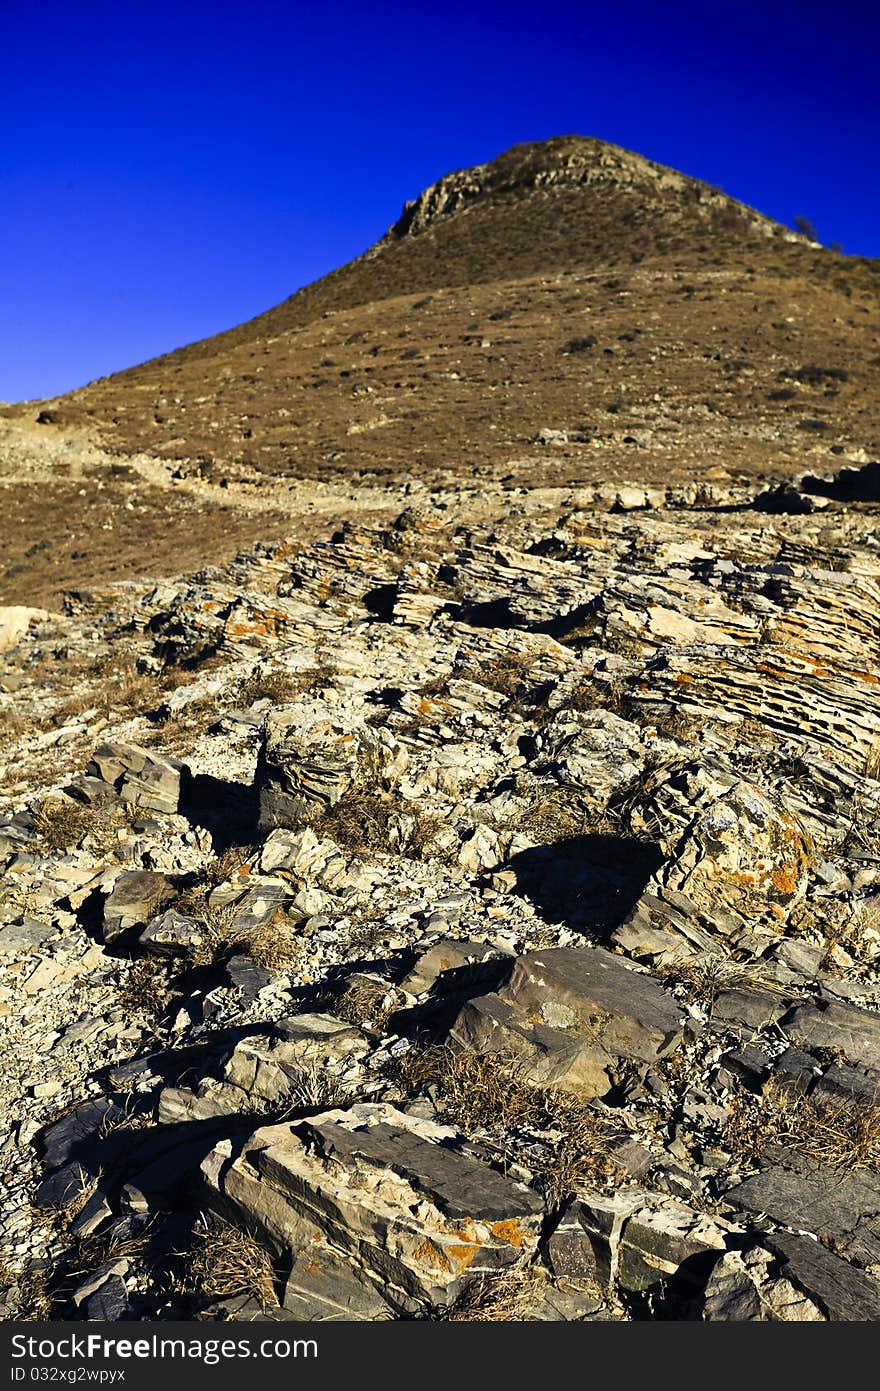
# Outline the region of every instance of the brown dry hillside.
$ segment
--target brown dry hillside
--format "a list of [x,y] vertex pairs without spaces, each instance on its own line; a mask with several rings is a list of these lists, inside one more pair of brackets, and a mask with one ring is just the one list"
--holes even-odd
[[[291,480],[441,485],[464,477],[531,485],[616,480],[673,481],[713,475],[779,476],[880,454],[880,274],[877,263],[821,248],[707,185],[597,140],[569,137],[514,148],[488,165],[447,175],[408,204],[385,236],[361,256],[243,326],[98,381],[55,401],[5,409],[6,418],[57,442],[81,431],[114,456],[146,455],[167,467],[167,481],[196,480],[224,507],[226,545],[248,541],[271,518],[236,520],[235,505],[241,487],[271,503]],[[161,516],[153,528],[182,566],[212,560],[215,529]],[[113,575],[133,573],[154,553],[150,525],[144,524],[140,550],[113,546]],[[13,553],[44,497],[17,479]],[[77,488],[63,498],[71,532],[81,533]],[[28,557],[20,556],[19,583],[36,572]],[[104,502],[110,504],[118,484],[109,476]],[[69,582],[73,558],[55,577]],[[282,496],[277,515],[291,513]]]

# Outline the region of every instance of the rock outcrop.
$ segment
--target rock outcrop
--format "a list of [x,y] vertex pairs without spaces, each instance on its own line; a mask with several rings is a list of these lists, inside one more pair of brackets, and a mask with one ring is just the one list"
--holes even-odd
[[[436,497],[409,507],[391,526],[350,525],[312,548],[256,547],[222,572],[80,599],[64,619],[64,692],[45,685],[45,667],[63,644],[40,623],[21,631],[8,659],[42,722],[4,752],[7,787],[0,839],[7,888],[0,934],[0,1005],[7,1030],[1,1085],[19,1120],[0,1148],[12,1184],[2,1235],[18,1277],[5,1307],[19,1311],[38,1271],[49,1310],[64,1316],[170,1318],[255,1313],[289,1320],[465,1317],[500,1308],[534,1319],[864,1320],[877,1318],[880,1256],[880,895],[876,548],[870,504],[838,503],[776,518],[737,493],[695,506],[678,496],[648,497],[615,488],[525,500],[504,519],[458,529]],[[121,643],[133,662],[140,704],[114,706],[98,731],[78,664],[84,650],[111,660]],[[247,1250],[251,1285],[211,1276],[219,1250]],[[87,1271],[71,1262],[87,1236],[99,1256]]]

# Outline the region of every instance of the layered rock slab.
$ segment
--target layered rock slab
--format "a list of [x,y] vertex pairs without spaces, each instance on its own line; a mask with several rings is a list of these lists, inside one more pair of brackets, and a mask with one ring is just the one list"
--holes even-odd
[[345,1111],[330,1110],[297,1123],[257,1129],[234,1158],[228,1141],[215,1148],[202,1167],[208,1182],[244,1222],[256,1226],[277,1250],[297,1255],[317,1239],[344,1256],[367,1283],[379,1281],[385,1297],[404,1309],[448,1304],[475,1277],[513,1265],[536,1250],[544,1209],[538,1194],[458,1149],[455,1131],[414,1117],[386,1104],[362,1104]]
[[684,1017],[672,996],[656,980],[631,968],[623,960],[599,948],[559,948],[528,954],[518,957],[507,981],[495,994],[476,997],[463,1005],[449,1033],[450,1044],[473,1051],[508,1055],[517,1059],[526,1080],[595,1096],[604,1095],[612,1085],[615,1071],[625,1059],[640,1064],[652,1063],[676,1047],[681,1040]]

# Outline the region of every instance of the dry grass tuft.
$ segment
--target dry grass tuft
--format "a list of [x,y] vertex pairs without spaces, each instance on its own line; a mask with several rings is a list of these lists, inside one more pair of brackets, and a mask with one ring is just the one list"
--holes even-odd
[[128,1095],[119,1111],[108,1110],[102,1119],[99,1129],[99,1134],[102,1139],[118,1131],[132,1131],[152,1128],[154,1121],[152,1110],[148,1109],[135,1109],[135,1099]]
[[867,1168],[880,1172],[880,1103],[843,1098],[830,1100],[807,1097],[776,1085],[771,1081],[758,1099],[743,1093],[734,1097],[730,1105],[725,1137],[733,1152],[749,1160],[758,1160],[770,1146],[781,1146],[792,1149],[807,1158],[833,1168]]
[[117,1004],[124,1012],[126,1018],[139,1017],[155,1028],[172,1003],[174,995],[170,982],[170,964],[160,958],[145,956],[133,962],[122,979],[117,998]]
[[76,694],[67,698],[55,710],[53,720],[58,725],[87,711],[95,711],[105,719],[120,719],[151,712],[161,699],[161,689],[156,677],[138,671],[136,666],[128,657],[120,656],[112,650],[106,656],[95,658],[89,669],[77,671],[75,664],[68,674],[68,681],[74,681],[78,675],[82,682]]
[[362,855],[389,850],[390,834],[389,820],[396,810],[394,799],[380,792],[370,792],[352,787],[335,804],[327,808],[314,810],[305,820],[319,836],[327,836],[342,848],[353,854]]
[[689,956],[683,956],[661,964],[656,969],[657,974],[664,983],[685,985],[691,999],[709,1009],[721,992],[742,987],[758,989],[781,995],[789,993],[770,977],[762,975],[760,967],[733,961],[719,953],[702,952]]
[[48,1271],[42,1267],[20,1272],[5,1263],[0,1271],[0,1289],[8,1292],[4,1317],[29,1322],[41,1322],[51,1320],[53,1303],[48,1280]]
[[113,797],[97,805],[86,805],[62,794],[49,794],[34,810],[35,828],[45,847],[53,853],[61,853],[70,848],[82,844],[97,855],[107,855],[119,842],[120,836],[141,813],[138,808]]
[[348,1109],[357,1099],[340,1079],[330,1072],[323,1063],[302,1062],[295,1065],[287,1064],[288,1086],[281,1100],[261,1102],[255,1099],[247,1114],[265,1120],[280,1121],[295,1112],[306,1110]]
[[243,1296],[257,1300],[263,1309],[276,1306],[276,1276],[270,1254],[249,1231],[216,1218],[204,1219],[194,1233],[192,1247],[184,1254],[175,1276],[176,1292],[197,1295],[206,1299],[219,1299]]
[[259,852],[259,847],[251,844],[230,846],[219,855],[213,855],[208,861],[204,869],[204,885],[213,887],[242,875],[243,870],[247,876]]
[[516,1063],[499,1056],[457,1052],[445,1046],[434,1046],[423,1049],[411,1049],[396,1062],[394,1074],[395,1080],[409,1095],[432,1093],[440,1115],[469,1133],[480,1128],[508,1131],[519,1128],[540,1128],[547,1115],[543,1091],[522,1082]]
[[305,955],[302,942],[297,934],[295,925],[282,909],[278,909],[257,926],[247,939],[248,952],[257,965],[274,974],[286,974],[303,963]]
[[512,1132],[527,1130],[551,1135],[544,1159],[528,1159],[549,1206],[554,1207],[583,1186],[603,1186],[621,1179],[621,1171],[607,1152],[611,1142],[620,1133],[609,1120],[575,1096],[553,1088],[533,1086],[523,1080],[517,1062],[499,1055],[478,1055],[438,1046],[408,1052],[395,1064],[394,1079],[403,1091],[411,1095],[430,1093],[440,1118],[470,1134],[483,1130],[503,1144],[509,1144]]
[[358,1026],[382,1030],[390,1016],[403,1000],[393,985],[377,977],[359,974],[349,979],[342,990],[332,1002],[333,1012],[340,1018]]
[[212,967],[221,963],[237,948],[246,949],[247,939],[235,921],[239,905],[235,903],[215,907],[208,903],[207,898],[203,892],[188,896],[184,906],[177,905],[177,910],[196,919],[204,931],[204,940],[190,952],[190,962],[198,967]]
[[454,672],[456,678],[479,684],[504,696],[510,700],[521,700],[536,683],[531,674],[533,659],[526,654],[513,652],[502,655],[472,670],[466,669]]
[[413,824],[406,844],[403,848],[403,852],[407,857],[422,860],[427,859],[438,852],[435,843],[437,835],[448,823],[448,818],[437,813],[416,813],[413,818]]
[[238,697],[244,704],[251,705],[262,699],[269,699],[278,704],[292,701],[297,695],[312,694],[327,684],[327,674],[315,667],[296,672],[273,671],[257,672],[248,677],[239,688]]
[[77,1187],[63,1203],[52,1207],[33,1209],[34,1219],[44,1226],[62,1230],[68,1227],[83,1211],[98,1189],[102,1173],[94,1174],[80,1166]]
[[[446,823],[446,818],[438,814],[413,812],[412,805],[382,791],[351,788],[330,808],[315,809],[304,820],[319,836],[331,839],[342,849],[351,854],[367,858],[376,853],[385,853],[398,848],[410,858],[425,859],[432,851],[434,838]],[[405,844],[399,845],[401,818],[412,823]]]
[[44,799],[34,810],[35,828],[43,843],[50,851],[60,852],[80,843],[93,827],[95,820],[95,810],[68,797],[59,796]]
[[438,1312],[435,1321],[477,1321],[496,1322],[521,1321],[529,1318],[545,1285],[545,1279],[532,1267],[519,1265],[507,1270],[478,1277],[465,1287],[453,1304]]
[[149,1246],[152,1234],[150,1225],[145,1225],[134,1231],[123,1228],[78,1238],[69,1252],[64,1274],[65,1282],[72,1280],[79,1282],[110,1262],[123,1259],[136,1260],[144,1256]]
[[525,834],[537,844],[547,845],[606,829],[606,819],[590,806],[581,789],[567,786],[561,786],[552,789],[506,824],[502,829]]

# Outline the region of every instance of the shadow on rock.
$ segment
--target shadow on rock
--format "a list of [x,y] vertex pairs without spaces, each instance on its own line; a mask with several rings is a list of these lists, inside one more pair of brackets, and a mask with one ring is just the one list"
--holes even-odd
[[225,781],[209,775],[194,775],[185,780],[181,787],[179,810],[193,825],[206,829],[211,835],[215,851],[221,853],[230,846],[243,843],[253,836],[257,822],[258,802],[257,792],[253,785]]
[[607,936],[627,915],[642,894],[648,881],[663,862],[663,854],[658,846],[635,838],[601,834],[586,834],[527,849],[513,856],[507,866],[516,873],[517,881],[514,891],[529,901],[545,920],[602,937]]

